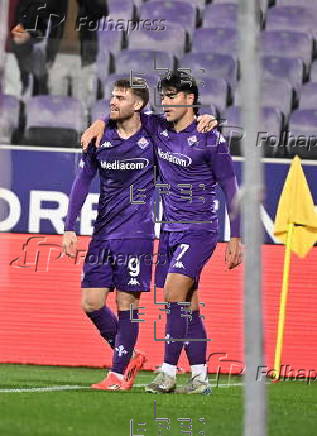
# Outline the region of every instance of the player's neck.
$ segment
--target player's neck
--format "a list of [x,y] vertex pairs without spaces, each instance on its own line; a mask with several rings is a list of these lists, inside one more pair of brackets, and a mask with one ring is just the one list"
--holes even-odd
[[191,113],[186,113],[182,118],[178,120],[173,123],[173,128],[178,132],[179,132],[185,129],[191,124],[192,124],[195,118],[194,119],[194,114],[190,112]]
[[117,128],[117,132],[119,136],[123,139],[127,139],[135,134],[141,127],[140,115],[136,112],[131,118],[123,120],[118,120],[116,124]]

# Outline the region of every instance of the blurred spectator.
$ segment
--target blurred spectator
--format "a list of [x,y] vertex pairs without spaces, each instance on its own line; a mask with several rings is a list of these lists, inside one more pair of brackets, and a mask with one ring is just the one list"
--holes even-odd
[[[16,56],[19,68],[22,87],[22,95],[26,93],[31,85],[30,76],[33,76],[33,89],[30,93],[34,95],[43,94],[48,94],[48,70],[53,63],[59,50],[61,41],[63,51],[67,53],[77,53],[78,33],[79,33],[81,45],[80,51],[83,66],[95,61],[97,49],[96,44],[96,30],[89,29],[84,26],[79,26],[81,31],[77,32],[77,24],[81,17],[88,17],[87,21],[96,20],[106,14],[106,1],[100,0],[20,0],[16,8],[15,25],[11,31],[12,39],[12,50]],[[63,37],[65,28],[65,39]]]

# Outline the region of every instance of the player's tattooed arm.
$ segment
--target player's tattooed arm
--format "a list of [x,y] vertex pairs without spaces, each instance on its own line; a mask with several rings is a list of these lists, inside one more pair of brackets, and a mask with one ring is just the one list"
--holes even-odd
[[214,129],[218,124],[218,122],[214,115],[205,114],[201,115],[195,116],[198,123],[197,128],[198,132],[202,133],[206,133]]
[[81,139],[81,144],[84,151],[86,151],[88,147],[88,145],[93,141],[91,140],[96,139],[96,147],[99,148],[100,144],[106,125],[106,124],[105,120],[98,119],[100,120],[97,120],[82,134]]
[[[99,148],[101,140],[105,130],[106,126],[106,121],[99,119],[94,122],[81,136],[81,144],[84,151],[86,151],[88,147],[92,140],[97,139],[95,143],[97,148]],[[218,122],[214,116],[208,114],[204,114],[196,117],[198,123],[197,128],[198,132],[203,133],[209,132],[217,126]],[[149,119],[156,117],[156,115],[148,115]]]

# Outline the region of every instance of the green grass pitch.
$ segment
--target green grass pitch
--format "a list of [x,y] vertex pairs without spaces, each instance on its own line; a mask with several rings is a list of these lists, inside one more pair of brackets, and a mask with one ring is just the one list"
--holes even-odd
[[[212,395],[154,394],[145,394],[142,386],[153,378],[153,374],[149,372],[142,372],[138,375],[135,388],[128,392],[114,392],[94,391],[88,388],[90,384],[102,379],[105,372],[101,369],[54,367],[50,366],[10,365],[1,364],[0,369],[0,436],[112,436],[197,435],[204,430],[206,436],[242,436],[243,420],[243,378],[232,377],[228,387],[228,378],[222,375],[218,381],[220,387],[214,387]],[[310,384],[299,381],[274,383],[268,383],[268,436],[313,436],[317,431],[317,381]],[[169,430],[166,426],[166,421],[154,420],[154,407],[156,407],[156,418],[169,418]],[[177,377],[181,384],[186,381],[187,375],[181,375]],[[130,420],[133,420],[134,432],[130,431]],[[215,382],[211,374],[211,383]]]

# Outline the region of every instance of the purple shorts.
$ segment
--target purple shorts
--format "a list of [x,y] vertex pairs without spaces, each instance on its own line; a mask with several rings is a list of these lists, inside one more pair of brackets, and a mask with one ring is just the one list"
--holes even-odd
[[127,292],[149,292],[152,272],[153,252],[153,240],[149,239],[124,239],[100,240],[92,238],[89,245],[83,268],[82,288],[109,288]]
[[179,273],[194,279],[195,283],[195,287],[197,287],[202,269],[208,260],[212,255],[217,244],[218,236],[217,232],[201,231],[194,231],[172,232],[162,231],[160,235],[158,254],[160,260],[157,264],[155,272],[155,285],[163,289],[168,273]]

